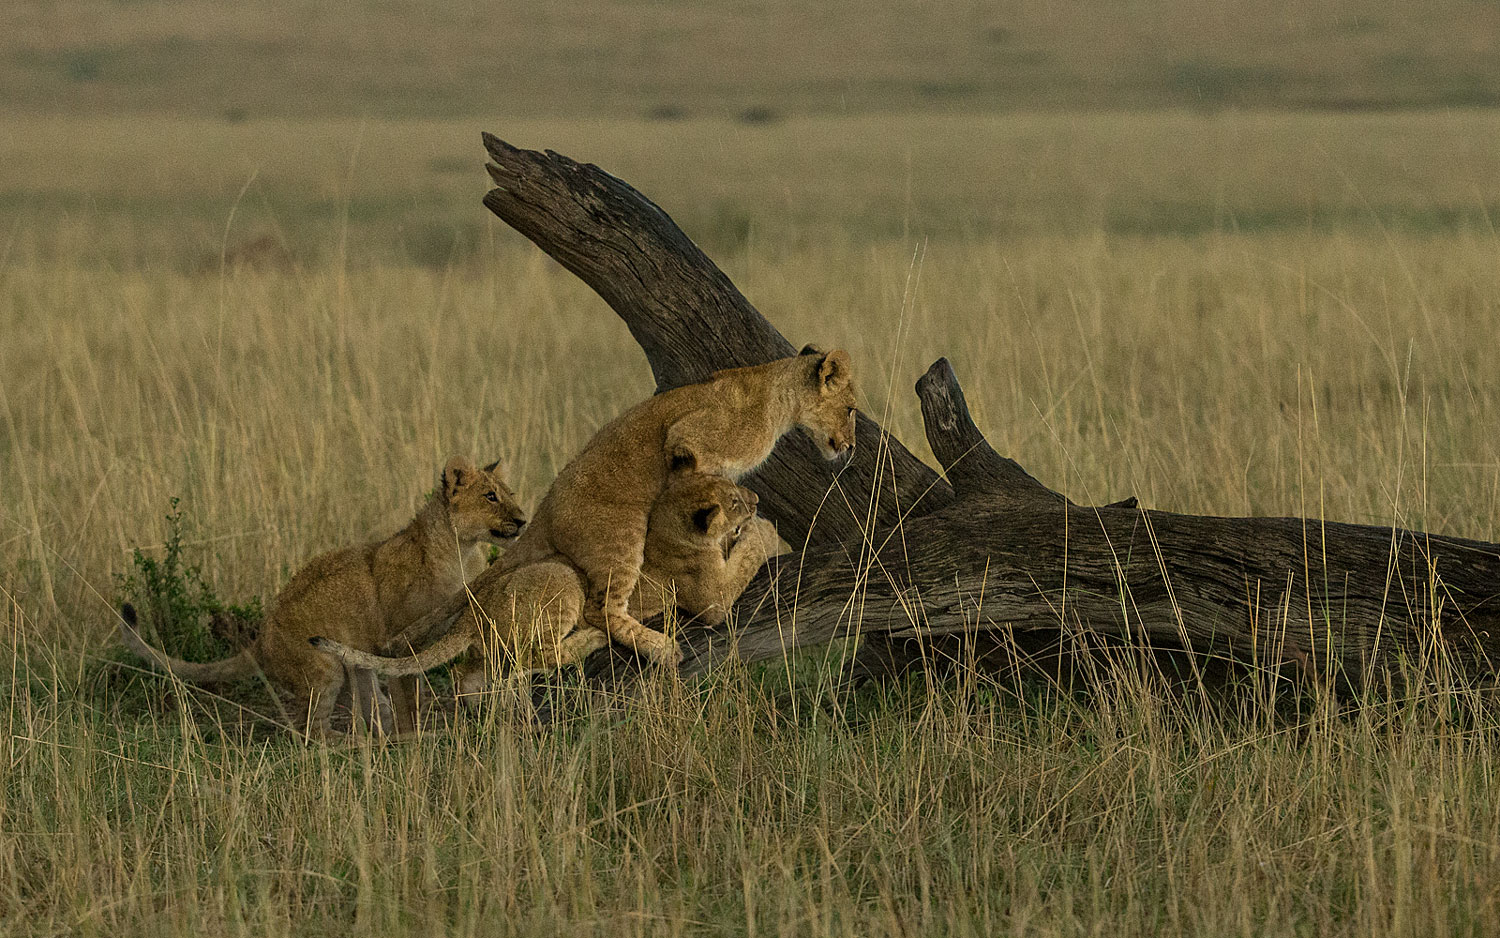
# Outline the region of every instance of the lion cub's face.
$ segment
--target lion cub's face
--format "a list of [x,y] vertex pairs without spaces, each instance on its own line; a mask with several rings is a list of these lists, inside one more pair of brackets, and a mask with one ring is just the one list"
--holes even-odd
[[527,521],[526,515],[500,474],[498,461],[480,469],[463,457],[453,457],[445,466],[442,478],[442,491],[448,507],[449,517],[460,539],[466,542],[492,541],[501,542],[516,538]]
[[744,525],[755,516],[759,498],[755,493],[719,476],[687,471],[674,474],[657,502],[650,522],[655,526],[667,527],[685,540],[702,541],[723,545],[726,551],[739,536]]
[[839,350],[825,353],[813,346],[807,346],[800,357],[808,360],[808,376],[801,417],[798,422],[815,442],[826,459],[833,460],[847,457],[855,446],[856,404],[851,362],[846,352]]

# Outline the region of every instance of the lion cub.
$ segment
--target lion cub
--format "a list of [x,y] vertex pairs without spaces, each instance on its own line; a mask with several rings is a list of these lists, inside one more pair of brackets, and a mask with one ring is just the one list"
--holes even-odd
[[855,444],[856,403],[850,358],[844,351],[823,352],[810,346],[802,354],[760,365],[716,372],[709,381],[664,392],[642,402],[607,424],[559,473],[537,509],[532,523],[499,564],[504,572],[560,557],[583,576],[586,587],[585,619],[609,637],[660,661],[675,663],[679,652],[663,633],[644,627],[628,608],[640,574],[650,511],[673,471],[694,470],[736,481],[768,459],[779,438],[797,426],[805,430],[829,460],[845,456]]
[[[398,647],[452,627],[447,634],[421,652],[408,657],[388,658],[367,654],[323,638],[312,639],[314,646],[340,656],[346,663],[388,675],[414,675],[443,664],[472,648],[479,653],[462,670],[458,683],[461,694],[480,691],[503,662],[518,671],[554,670],[579,661],[609,642],[604,633],[582,622],[585,588],[579,573],[556,557],[504,573],[495,564],[474,580],[465,590],[386,645]],[[773,524],[755,515],[758,496],[721,477],[692,472],[676,473],[653,507],[648,528],[643,573],[630,605],[631,614],[646,620],[674,604],[703,625],[718,625],[757,571],[780,545]]]
[[[388,539],[322,554],[301,568],[275,598],[253,642],[234,657],[200,664],[173,658],[147,644],[136,631],[134,609],[123,607],[120,634],[125,645],[143,659],[183,680],[199,683],[241,679],[262,671],[300,706],[294,715],[306,732],[327,737],[329,718],[346,676],[341,661],[308,646],[311,635],[334,635],[349,646],[372,650],[453,595],[467,579],[484,569],[487,544],[515,539],[527,521],[514,495],[497,472],[498,463],[480,468],[457,456],[444,466],[439,485],[410,524]],[[372,673],[351,674],[356,713],[372,726],[376,724],[376,689]],[[414,724],[413,681],[392,688],[397,728]]]

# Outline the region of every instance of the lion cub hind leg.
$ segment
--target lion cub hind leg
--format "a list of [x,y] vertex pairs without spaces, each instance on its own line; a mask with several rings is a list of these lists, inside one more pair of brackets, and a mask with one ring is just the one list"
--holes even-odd
[[312,738],[328,741],[334,738],[331,729],[331,718],[341,692],[346,686],[345,669],[343,663],[292,638],[280,627],[265,631],[259,641],[264,671],[290,703],[286,715],[291,728]]
[[609,637],[598,629],[581,625],[558,644],[553,668],[558,669],[577,663],[581,663],[596,651],[609,646]]
[[681,659],[681,653],[675,642],[662,632],[647,627],[628,612],[628,602],[634,591],[638,576],[628,576],[618,571],[605,577],[602,588],[590,588],[590,601],[583,618],[587,625],[604,633],[609,639],[620,643],[659,664],[675,666]]
[[396,731],[396,721],[391,702],[382,694],[374,670],[345,664],[344,668],[345,680],[351,691],[351,711],[353,722],[351,729],[363,725],[366,732],[372,735],[388,735]]
[[331,719],[345,682],[343,666],[334,665],[325,671],[309,673],[291,692],[292,705],[287,715],[293,730],[315,740],[329,742],[337,739],[331,727]]
[[584,592],[580,575],[570,565],[550,560],[526,565],[514,571],[506,585],[504,607],[489,609],[495,620],[495,637],[501,652],[509,658],[506,664],[518,669],[549,666],[546,659],[555,655],[556,646],[576,627],[583,612]]
[[388,678],[388,684],[392,722],[386,724],[387,727],[394,726],[395,733],[402,734],[414,732],[418,725],[422,703],[421,690],[421,678],[415,674]]
[[488,688],[492,674],[510,671],[506,686],[520,674],[546,673],[578,662],[594,651],[608,644],[608,637],[596,629],[580,626],[585,594],[580,576],[570,565],[545,560],[520,567],[509,575],[499,596],[487,596],[486,612],[492,617],[493,625],[475,645],[476,655],[459,670],[458,683],[460,695],[475,695]]
[[609,566],[580,566],[588,585],[588,596],[583,612],[583,622],[602,632],[611,640],[620,643],[655,662],[666,665],[676,665],[681,656],[676,644],[662,632],[647,627],[629,613],[629,603],[639,582],[644,549],[644,529],[639,546],[632,557],[633,565],[617,562]]
[[609,638],[601,630],[581,624],[577,629],[549,647],[537,651],[533,657],[520,661],[514,673],[506,677],[507,682],[526,674],[528,680],[534,677],[553,673],[571,665],[582,664],[591,654],[611,644]]
[[657,662],[675,665],[681,656],[675,644],[663,633],[646,627],[629,613],[629,602],[640,578],[644,557],[650,503],[643,507],[632,504],[596,505],[593,512],[559,519],[553,535],[553,545],[582,575],[587,590],[583,618],[588,625],[603,630],[608,637]]

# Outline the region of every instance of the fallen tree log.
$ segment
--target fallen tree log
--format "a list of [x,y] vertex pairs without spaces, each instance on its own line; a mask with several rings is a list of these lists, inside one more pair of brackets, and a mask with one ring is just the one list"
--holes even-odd
[[[1141,510],[1132,499],[1098,508],[1075,505],[993,450],[973,423],[952,367],[941,358],[917,384],[929,445],[945,471],[946,481],[867,417],[860,417],[858,448],[849,468],[835,477],[807,441],[791,436],[747,483],[761,496],[761,508],[798,550],[769,563],[738,602],[730,629],[692,630],[684,636],[686,671],[699,671],[732,654],[748,662],[782,656],[790,649],[859,634],[892,667],[919,659],[901,643],[957,636],[995,649],[1024,636],[1094,635],[1132,646],[1187,649],[1195,660],[1228,660],[1365,683],[1412,665],[1442,663],[1471,678],[1491,675],[1500,656],[1500,545],[1395,529],[1292,518],[1223,518]],[[704,378],[716,369],[760,362],[795,351],[659,207],[609,173],[550,152],[522,151],[486,134],[494,188],[484,205],[595,289],[624,320],[650,360],[660,390]]]

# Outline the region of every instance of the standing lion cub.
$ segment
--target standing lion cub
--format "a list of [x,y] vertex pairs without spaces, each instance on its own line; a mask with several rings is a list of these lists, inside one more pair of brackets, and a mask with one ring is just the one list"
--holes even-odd
[[[447,633],[419,653],[397,659],[368,654],[324,638],[310,639],[313,645],[353,665],[386,675],[416,675],[445,663],[469,649],[479,652],[459,673],[460,694],[479,693],[503,664],[516,671],[554,670],[580,661],[609,642],[600,630],[583,624],[584,586],[576,570],[555,558],[502,573],[497,563],[474,579],[462,592],[386,645],[399,647],[445,629]],[[673,604],[704,625],[718,625],[766,559],[776,553],[779,542],[773,524],[756,516],[757,495],[719,476],[677,472],[651,511],[642,576],[629,610],[640,619],[652,618]]]
[[830,461],[846,455],[855,445],[856,405],[851,362],[844,351],[823,352],[809,346],[802,354],[760,365],[719,371],[707,382],[675,388],[645,400],[606,425],[561,471],[536,510],[534,521],[499,563],[503,573],[560,556],[584,577],[586,587],[585,620],[611,638],[661,662],[675,663],[679,652],[665,634],[645,627],[627,609],[640,575],[649,513],[672,472],[687,469],[736,481],[766,460],[781,437],[794,428],[803,428]]
[[[485,568],[485,545],[515,538],[526,523],[525,514],[497,471],[498,464],[480,468],[457,456],[446,464],[438,487],[408,526],[385,540],[325,553],[306,564],[276,596],[253,643],[236,655],[216,662],[196,663],[173,658],[146,643],[136,631],[134,609],[123,607],[120,634],[125,645],[146,661],[184,680],[199,683],[242,679],[262,671],[300,705],[294,717],[307,732],[327,737],[329,718],[346,676],[341,661],[308,645],[312,635],[330,635],[355,648],[372,650],[448,599],[471,577]],[[374,726],[376,686],[370,671],[352,675],[356,713]],[[408,728],[414,723],[413,681],[392,684],[397,728]]]

